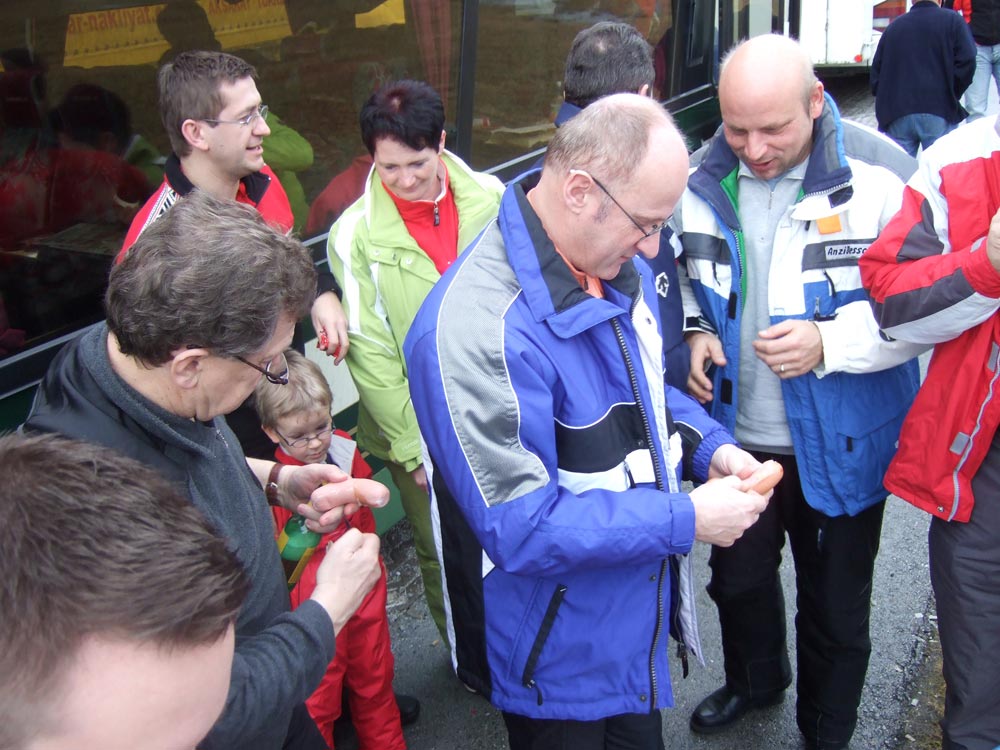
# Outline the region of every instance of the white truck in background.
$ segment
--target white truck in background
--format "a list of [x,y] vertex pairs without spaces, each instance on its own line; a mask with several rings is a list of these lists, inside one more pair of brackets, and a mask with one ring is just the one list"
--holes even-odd
[[882,32],[892,20],[907,11],[911,3],[906,0],[785,0],[786,33],[798,38],[810,53],[817,68],[829,74],[862,72],[869,66]]

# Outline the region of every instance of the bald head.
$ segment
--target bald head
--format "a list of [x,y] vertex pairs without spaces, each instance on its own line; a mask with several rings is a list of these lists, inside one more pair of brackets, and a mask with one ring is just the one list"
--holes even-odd
[[549,146],[540,183],[528,196],[548,235],[570,263],[583,272],[606,280],[615,278],[624,264],[637,254],[654,257],[659,249],[659,230],[672,213],[687,183],[688,157],[685,141],[664,109],[649,98],[633,94],[619,94],[602,98],[560,127]]
[[751,38],[735,46],[725,55],[721,64],[719,89],[721,97],[724,88],[744,90],[747,85],[755,89],[767,89],[780,87],[783,92],[789,95],[797,94],[803,103],[807,102],[811,90],[817,81],[809,55],[799,42],[791,38],[775,34],[768,34]]
[[813,123],[822,113],[825,101],[822,84],[815,77],[809,56],[799,43],[789,38],[777,35],[764,35],[752,38],[733,48],[725,57],[720,73],[719,96],[725,138],[738,157],[760,178],[771,179],[780,176],[806,159],[811,148]]

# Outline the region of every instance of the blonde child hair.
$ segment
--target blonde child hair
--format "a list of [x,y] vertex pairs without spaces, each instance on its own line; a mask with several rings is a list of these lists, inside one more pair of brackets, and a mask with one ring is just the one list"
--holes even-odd
[[254,393],[254,405],[264,428],[274,428],[279,420],[289,415],[306,411],[329,411],[333,401],[333,395],[328,383],[319,366],[295,350],[289,349],[284,354],[288,369],[288,385],[273,384],[262,378]]

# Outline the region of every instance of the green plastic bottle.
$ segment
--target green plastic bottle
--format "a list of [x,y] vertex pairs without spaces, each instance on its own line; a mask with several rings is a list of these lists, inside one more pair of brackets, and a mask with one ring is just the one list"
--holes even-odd
[[299,580],[307,563],[314,553],[321,540],[321,534],[309,530],[306,525],[306,520],[303,516],[295,514],[288,520],[278,538],[278,547],[290,591]]

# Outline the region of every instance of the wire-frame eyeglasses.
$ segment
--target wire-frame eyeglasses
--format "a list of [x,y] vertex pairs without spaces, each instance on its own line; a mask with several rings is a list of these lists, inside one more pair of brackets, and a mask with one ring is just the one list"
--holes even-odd
[[666,226],[669,220],[669,217],[661,222],[653,224],[649,230],[646,230],[640,222],[636,220],[632,214],[617,200],[601,181],[585,170],[571,169],[569,173],[586,174],[598,187],[623,213],[635,226],[643,235],[644,239],[655,235],[661,232]]
[[234,357],[237,360],[261,373],[271,383],[277,385],[288,385],[288,367],[287,362],[283,353],[279,353],[269,361],[262,367],[242,357],[238,356]]
[[269,110],[268,105],[262,103],[257,109],[246,116],[236,120],[227,120],[204,118],[202,121],[212,124],[232,124],[244,127],[252,125],[258,117],[266,122],[267,117]]
[[289,439],[283,435],[275,428],[275,432],[289,447],[304,447],[314,440],[323,440],[332,433],[334,428],[332,417],[327,427],[311,435],[305,435],[292,440]]

